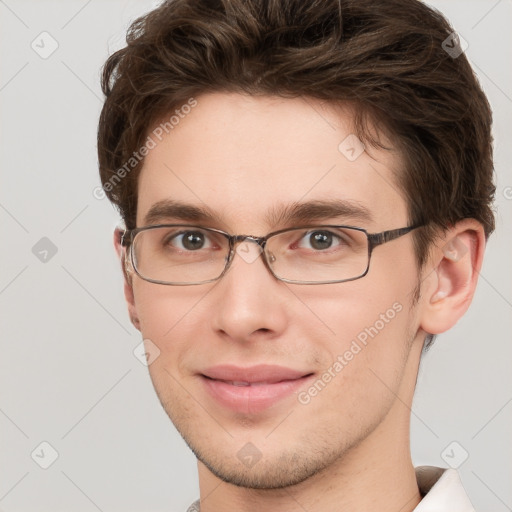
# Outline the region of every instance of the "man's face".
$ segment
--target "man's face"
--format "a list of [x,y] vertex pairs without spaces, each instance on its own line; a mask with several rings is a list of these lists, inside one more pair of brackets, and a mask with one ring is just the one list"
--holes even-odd
[[[154,387],[166,412],[200,461],[221,479],[250,487],[277,487],[302,481],[353,452],[379,433],[383,444],[392,424],[409,413],[401,401],[408,399],[414,385],[421,344],[417,306],[413,308],[412,299],[418,280],[411,234],[375,248],[368,275],[359,280],[334,284],[309,285],[289,284],[274,279],[259,256],[255,261],[237,253],[228,272],[217,282],[190,286],[169,286],[154,284],[133,276],[134,305],[143,337],[156,345],[161,352],[149,368]],[[408,224],[406,203],[399,191],[394,173],[401,165],[396,152],[373,149],[354,159],[351,140],[342,143],[353,131],[349,116],[310,99],[259,98],[217,93],[197,97],[198,104],[148,155],[139,179],[137,227],[147,225],[146,215],[155,204],[166,200],[209,210],[214,217],[200,220],[162,212],[152,223],[198,224],[236,234],[263,236],[270,232],[295,226],[294,221],[279,219],[279,211],[308,202],[345,201],[367,211],[371,216],[330,214],[301,224],[342,224],[362,227],[371,233],[404,227]]]

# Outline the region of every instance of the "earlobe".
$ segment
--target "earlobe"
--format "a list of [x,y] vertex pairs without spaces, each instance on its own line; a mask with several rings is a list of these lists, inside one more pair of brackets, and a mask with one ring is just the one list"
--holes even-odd
[[422,313],[421,328],[431,334],[439,334],[453,327],[468,309],[475,291],[479,273],[482,263],[485,244],[485,238],[482,226],[476,221],[469,219],[461,222],[446,232],[433,252],[434,269],[428,279],[430,283]]
[[[133,325],[136,329],[140,331],[141,330],[139,318],[134,314],[132,315],[131,311],[130,313],[130,319]],[[130,308],[129,309],[130,311]]]
[[123,232],[122,228],[116,228],[114,232],[114,245],[120,261],[122,269],[124,281],[124,293],[128,309],[130,319],[135,328],[140,331],[140,320],[139,320],[136,308],[132,283],[133,273],[129,264],[126,248],[122,245],[121,241]]

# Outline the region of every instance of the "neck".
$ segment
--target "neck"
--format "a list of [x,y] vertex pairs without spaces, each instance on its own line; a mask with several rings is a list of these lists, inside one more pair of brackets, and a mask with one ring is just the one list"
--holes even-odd
[[421,498],[417,485],[414,469],[408,451],[394,444],[387,446],[385,452],[378,447],[379,453],[362,459],[361,452],[375,448],[372,443],[365,443],[337,463],[335,467],[331,466],[300,484],[281,489],[256,490],[238,487],[220,480],[209,471],[203,464],[199,462],[199,477],[201,501],[201,512],[258,512],[262,510],[278,510],[284,512],[296,512],[304,509],[309,512],[342,511],[360,512],[375,509],[381,512],[411,512],[418,504]]
[[201,512],[258,512],[262,510],[277,510],[284,512],[303,510],[310,512],[342,511],[361,512],[373,509],[383,512],[412,512],[421,499],[410,454],[410,412],[421,350],[421,345],[410,354],[418,364],[409,364],[394,404],[385,419],[365,439],[330,466],[299,484],[280,489],[248,489],[224,482],[210,472],[205,465],[198,461],[201,508]]

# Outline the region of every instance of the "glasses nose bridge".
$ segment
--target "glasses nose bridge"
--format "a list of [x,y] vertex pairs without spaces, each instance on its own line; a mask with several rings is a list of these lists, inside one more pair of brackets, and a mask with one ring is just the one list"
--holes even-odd
[[[223,274],[227,272],[231,265],[237,252],[236,246],[240,243],[247,241],[253,242],[258,245],[260,249],[257,256],[261,255],[263,263],[266,268],[272,275],[278,279],[275,275],[270,266],[269,257],[271,262],[274,255],[267,255],[265,248],[268,237],[261,237],[250,235],[231,235],[229,239],[230,245],[230,252],[226,262],[226,266]],[[255,261],[251,255],[248,259],[239,253],[246,262],[250,262]]]
[[266,237],[258,237],[251,235],[233,235],[230,240],[231,240],[232,248],[234,249],[237,244],[245,241],[248,240],[257,244],[264,250],[267,239]]

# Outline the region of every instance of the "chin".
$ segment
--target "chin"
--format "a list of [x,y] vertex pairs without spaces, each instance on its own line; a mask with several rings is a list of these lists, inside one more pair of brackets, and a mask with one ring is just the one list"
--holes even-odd
[[274,447],[261,454],[261,459],[245,464],[239,453],[244,449],[228,454],[229,446],[225,444],[223,448],[215,452],[209,447],[203,447],[193,446],[186,437],[185,440],[197,458],[211,473],[224,482],[240,487],[251,489],[281,489],[299,484],[320,473],[331,465],[340,455],[331,451],[316,448],[309,453],[300,450],[276,452]]
[[196,457],[208,468],[211,473],[224,482],[240,487],[252,489],[277,489],[286,488],[300,483],[306,480],[318,472],[318,469],[314,469],[310,464],[305,465],[296,460],[291,459],[277,464],[273,462],[266,462],[260,461],[253,467],[244,468],[241,463],[235,464],[231,462],[222,464],[213,462],[205,457],[201,457],[196,454]]

